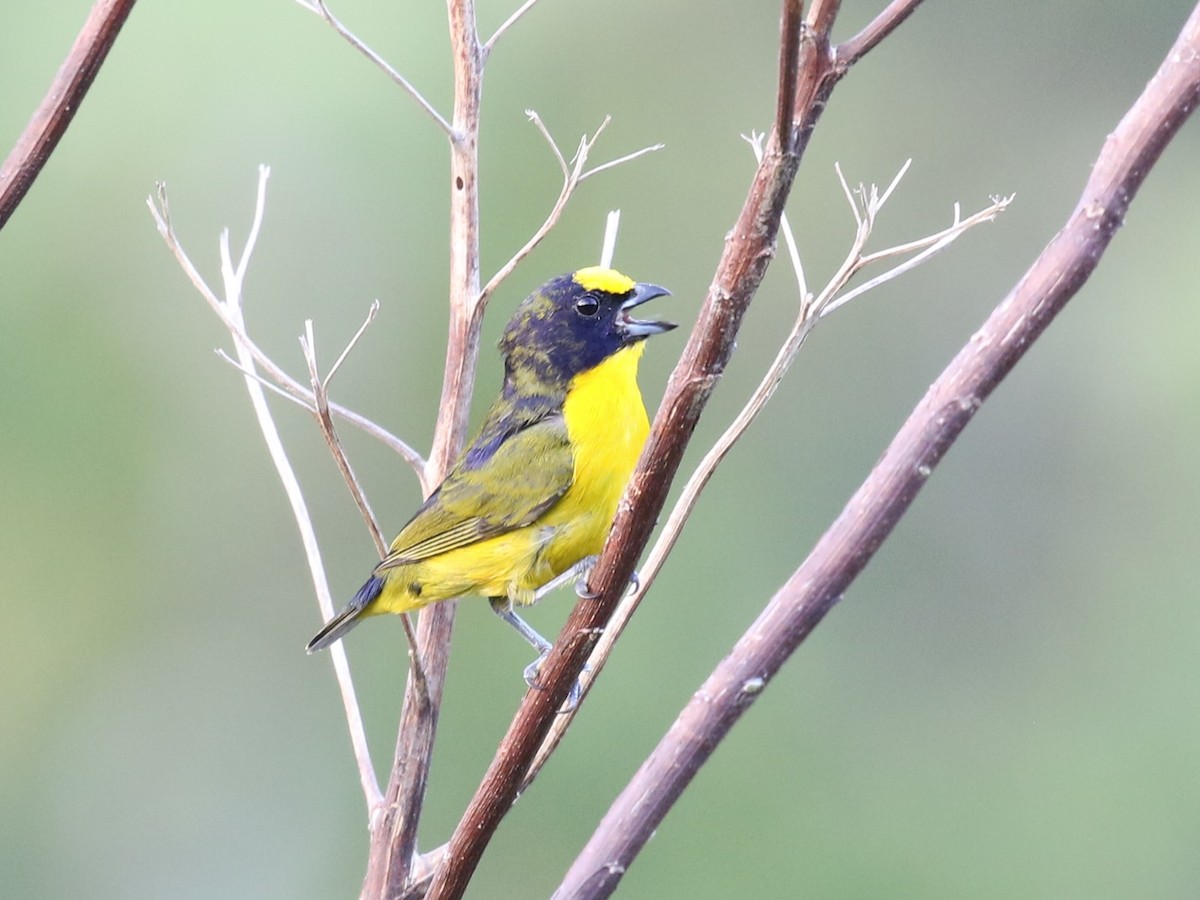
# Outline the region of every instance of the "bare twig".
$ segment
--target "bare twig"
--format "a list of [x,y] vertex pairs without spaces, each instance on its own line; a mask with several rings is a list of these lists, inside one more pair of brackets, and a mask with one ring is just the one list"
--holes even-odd
[[613,210],[608,213],[606,220],[606,225],[599,265],[605,268],[612,268],[616,242],[620,219],[620,210]]
[[485,59],[491,53],[500,37],[510,28],[539,1],[537,0],[525,0],[509,17],[483,45],[483,51]]
[[72,120],[134,5],[134,0],[96,0],[84,25],[43,100],[0,169],[0,229],[4,226],[36,179]]
[[[221,309],[223,321],[229,322],[240,367],[246,372],[245,383],[263,436],[292,508],[301,536],[323,619],[333,616],[334,607],[313,526],[297,479],[285,452],[259,380],[253,376],[256,361],[243,337],[242,286],[247,266],[258,236],[265,208],[265,191],[270,169],[263,165],[260,170],[255,213],[251,230],[237,265],[233,265],[227,229],[221,234],[220,248],[225,299],[220,300],[200,276],[173,231],[165,186],[159,184],[157,205],[149,198],[148,205],[165,242],[195,287],[211,304],[214,300]],[[383,801],[371,761],[362,720],[344,649],[339,644],[331,648],[334,667],[342,699],[361,782],[368,808],[373,816]]]
[[369,325],[373,322],[379,311],[380,305],[378,299],[372,301],[363,323],[355,334],[350,340],[330,369],[324,380],[326,386],[343,364],[350,353],[362,337]]
[[416,101],[422,110],[432,118],[451,141],[457,141],[458,137],[451,125],[445,119],[406,78],[390,65],[378,54],[348,29],[332,13],[324,0],[294,0],[302,7],[318,15],[338,33],[341,37],[384,72],[392,81],[398,85]]
[[[324,378],[320,376],[316,358],[315,339],[312,320],[305,320],[305,334],[300,337],[301,348],[309,370],[315,406],[314,417],[339,470],[373,540],[380,558],[386,557],[387,547],[375,516],[347,457],[329,410],[328,386],[333,376],[372,320],[378,309],[378,301],[373,304],[367,318],[348,344]],[[426,692],[427,687],[415,633],[409,616],[403,613],[400,617],[409,648],[410,663],[418,689]]]
[[526,114],[545,139],[559,164],[563,177],[563,183],[557,199],[545,221],[521,248],[502,266],[481,291],[479,303],[486,304],[501,282],[535,249],[558,222],[578,185],[588,177],[662,148],[662,144],[651,145],[588,170],[586,164],[591,150],[610,120],[607,116],[590,138],[585,134],[581,139],[575,154],[569,164],[538,114],[533,110],[526,110]]
[[580,183],[599,173],[606,171],[650,153],[663,149],[666,145],[662,143],[656,143],[642,148],[602,164],[582,173],[578,179]]
[[[235,339],[238,345],[245,347],[252,362],[266,373],[297,402],[314,414],[316,410],[314,394],[289,375],[253,342],[238,319],[231,315],[221,300],[213,293],[191,261],[185,257],[178,260],[193,284]],[[374,437],[399,454],[416,472],[419,478],[424,478],[425,460],[409,445],[363,416],[339,404],[329,402],[329,410]],[[170,223],[165,184],[159,182],[158,193],[162,221]],[[147,202],[158,223],[160,214],[149,197]],[[162,235],[164,226],[160,223],[159,230]],[[245,367],[239,366],[246,375]]]
[[555,898],[578,900],[608,897],[642,846],[718,743],[769,683],[774,674],[848,588],[892,530],[937,465],[980,406],[1093,272],[1149,170],[1200,100],[1200,4],[1153,79],[1105,143],[1078,205],[1063,228],[931,387],[866,480],[810,554],[696,694],[614,804],[556,892]]
[[849,68],[908,18],[923,0],[892,0],[884,10],[858,34],[838,46],[835,53],[839,67]]
[[[316,358],[315,339],[312,320],[308,318],[305,322],[305,333],[299,338],[302,352],[308,366],[315,403],[314,416],[337,466],[376,546],[377,552],[381,559],[386,555],[386,544],[375,516],[347,457],[330,414],[328,402],[328,382],[337,367],[332,368],[326,380],[320,376]],[[361,329],[349,345],[351,346],[362,333]]]

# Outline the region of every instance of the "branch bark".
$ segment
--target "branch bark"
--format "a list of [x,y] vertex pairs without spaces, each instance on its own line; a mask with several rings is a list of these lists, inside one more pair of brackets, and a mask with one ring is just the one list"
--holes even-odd
[[[424,479],[427,491],[441,480],[464,443],[479,346],[482,306],[480,302],[478,158],[479,116],[485,55],[478,38],[474,0],[447,0],[455,73],[455,100],[451,126],[450,217],[450,324],[440,412]],[[409,883],[416,856],[419,819],[423,805],[447,666],[456,602],[450,601],[431,605],[419,614],[417,638],[427,691],[421,690],[410,669],[401,716],[394,763],[379,820],[373,823],[368,869],[362,896],[370,899],[401,897]]]
[[134,5],[135,0],[97,0],[71,50],[55,77],[46,96],[0,169],[0,229],[4,226],[38,176],[72,120]]
[[[830,47],[828,36],[839,5],[835,0],[818,0],[803,26],[801,0],[784,0],[781,21],[780,71],[775,123],[742,212],[729,235],[712,285],[684,354],[671,377],[641,460],[626,492],[604,550],[590,578],[588,587],[597,597],[576,606],[541,669],[542,687],[527,693],[493,761],[450,841],[445,865],[434,878],[428,895],[435,900],[460,898],[501,818],[507,813],[568,692],[616,608],[666,500],[667,491],[699,417],[730,356],[741,320],[772,259],[781,215],[807,141],[834,86],[848,70]],[[887,9],[896,23],[877,27],[879,34],[887,34],[921,0],[910,0]]]
[[695,695],[607,813],[554,896],[558,900],[593,900],[609,896],[638,852],[711,753],[783,664],[840,598],[893,529],[941,459],[980,406],[1093,272],[1151,167],[1200,100],[1200,4],[1146,89],[1107,139],[1078,204],[1067,223],[931,387],[866,480],[810,554]]

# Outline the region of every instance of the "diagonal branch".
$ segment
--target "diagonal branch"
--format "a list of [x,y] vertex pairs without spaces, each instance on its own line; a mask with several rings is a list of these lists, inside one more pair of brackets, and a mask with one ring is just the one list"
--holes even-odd
[[[782,211],[810,133],[842,73],[834,69],[827,31],[837,4],[817,4],[827,11],[817,20],[826,30],[810,26],[801,31],[799,2],[784,0],[782,20],[780,99],[776,110],[795,110],[781,118],[780,129],[773,130],[739,219],[730,232],[712,286],[682,358],[670,380],[644,452],[622,502],[604,550],[587,584],[594,598],[576,606],[541,670],[542,689],[528,692],[493,761],[451,839],[446,864],[434,879],[429,896],[435,900],[460,898],[488,842],[513,800],[557,713],[614,610],[632,574],[636,557],[646,544],[693,429],[730,356],[740,323],[771,259]],[[801,70],[795,78],[790,72],[791,34],[799,35],[795,55]]]
[[305,332],[300,338],[301,348],[309,370],[315,408],[314,416],[332,455],[371,536],[381,560],[386,554],[386,544],[375,516],[347,457],[330,413],[328,397],[328,383],[347,353],[358,340],[366,326],[371,322],[378,307],[377,303],[372,306],[368,318],[325,378],[320,377],[316,356],[315,337],[312,319],[305,320]]
[[539,0],[525,0],[501,25],[483,45],[483,50],[485,58],[491,53],[499,39],[524,15],[536,4]]
[[[373,319],[379,308],[377,301],[372,304],[366,320],[349,342],[324,378],[320,376],[316,356],[316,345],[312,319],[305,320],[305,333],[299,339],[309,371],[315,407],[314,416],[322,435],[372,538],[381,559],[386,555],[387,547],[372,509],[344,450],[329,408],[328,384]],[[424,692],[428,690],[421,661],[416,636],[410,617],[403,613],[400,618],[409,648],[410,663],[418,690]]]
[[390,79],[404,90],[453,142],[458,141],[458,135],[447,121],[417,89],[413,84],[345,26],[333,14],[324,0],[295,0],[299,5],[319,16],[345,40],[386,74]]
[[885,38],[911,15],[923,0],[891,0],[887,7],[859,33],[836,48],[836,56],[839,66],[848,68]]
[[135,0],[96,0],[81,31],[43,100],[0,169],[0,229],[4,226],[36,179],[72,120],[134,5]]
[[726,733],[760,694],[784,662],[839,599],[893,529],[932,472],[979,407],[1089,277],[1122,222],[1130,202],[1160,154],[1200,100],[1200,4],[1154,78],[1105,143],[1079,203],[1063,228],[931,387],[866,480],[810,554],[696,694],[615,802],[567,875],[555,898],[578,900],[608,897],[640,849]]

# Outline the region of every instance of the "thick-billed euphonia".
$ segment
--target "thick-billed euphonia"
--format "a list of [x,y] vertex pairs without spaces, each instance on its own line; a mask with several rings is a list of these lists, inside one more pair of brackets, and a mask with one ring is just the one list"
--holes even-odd
[[653,284],[637,283],[613,269],[590,267],[552,279],[521,303],[498,343],[506,364],[503,386],[479,430],[447,475],[392,542],[388,553],[350,602],[317,633],[306,648],[312,653],[341,638],[364,617],[384,613],[403,613],[468,593],[482,595],[543,654],[550,646],[514,614],[513,607],[533,603],[544,585],[585,565],[600,551],[648,433],[648,419],[635,377],[645,338],[675,328],[674,323],[634,319],[630,313],[637,305],[670,292]]

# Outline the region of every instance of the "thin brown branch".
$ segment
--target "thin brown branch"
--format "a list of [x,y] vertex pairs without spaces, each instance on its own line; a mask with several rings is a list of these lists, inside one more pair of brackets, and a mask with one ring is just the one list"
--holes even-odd
[[[809,135],[840,74],[833,71],[826,33],[808,29],[800,33],[798,89],[808,102],[796,105],[788,135],[773,131],[738,221],[729,234],[712,286],[681,360],[672,375],[646,447],[621,504],[606,546],[588,582],[596,599],[577,604],[541,670],[542,688],[528,692],[494,759],[451,839],[446,864],[434,879],[429,896],[437,900],[461,897],[497,825],[509,808],[556,715],[620,599],[666,499],[666,493],[696,423],[731,353],[740,323],[772,257],[783,208]],[[785,0],[781,26],[784,32],[781,56],[787,59],[787,33],[799,8],[792,0]],[[780,90],[788,91],[789,78],[780,77]]]
[[[328,396],[328,386],[333,376],[373,319],[378,310],[377,300],[372,306],[366,320],[349,342],[324,378],[320,375],[316,355],[316,345],[312,319],[305,320],[305,333],[300,338],[301,349],[308,367],[315,408],[314,415],[322,435],[372,538],[381,559],[386,555],[387,547],[376,518],[345,452],[330,411]],[[410,663],[418,691],[427,694],[427,687],[415,633],[409,616],[403,613],[400,617],[408,644]]]
[[0,229],[5,225],[36,179],[68,127],[133,7],[135,0],[96,0],[66,59],[58,71],[44,99],[0,168]]
[[923,0],[892,0],[884,10],[858,34],[838,46],[835,53],[839,66],[846,67],[851,66],[872,49],[910,16]]
[[[478,133],[485,55],[478,36],[474,0],[447,0],[455,79],[450,176],[450,262],[449,281],[450,321],[439,416],[423,482],[428,490],[441,481],[466,439],[467,422],[479,348],[481,319],[479,257]],[[426,688],[423,692],[410,670],[400,718],[396,749],[382,815],[372,830],[368,867],[362,897],[371,900],[399,897],[406,889],[417,857],[417,832],[425,795],[447,665],[456,603],[449,601],[434,604],[420,613],[417,631],[419,654],[424,669]]]
[[308,318],[305,322],[305,333],[300,338],[301,349],[309,371],[315,406],[314,415],[322,435],[372,538],[381,559],[386,555],[386,542],[383,537],[378,522],[345,452],[329,410],[328,381],[320,376],[316,357],[315,338],[312,320]]
[[723,737],[759,695],[784,662],[840,598],[881,545],[975,412],[1092,273],[1123,219],[1130,202],[1160,154],[1200,100],[1200,9],[1198,5],[1155,77],[1106,142],[1075,211],[1023,277],[931,387],[859,490],[810,554],[697,693],[615,802],[554,896],[563,900],[607,898],[647,839]]

